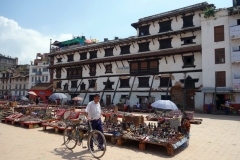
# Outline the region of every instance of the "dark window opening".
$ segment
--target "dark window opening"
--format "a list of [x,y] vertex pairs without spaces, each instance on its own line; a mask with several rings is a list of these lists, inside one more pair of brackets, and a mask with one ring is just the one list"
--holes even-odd
[[149,87],[149,78],[151,77],[138,77],[139,81],[139,86],[137,87]]
[[120,79],[120,87],[118,88],[129,88],[130,87],[129,82],[130,79]]
[[112,86],[114,83],[115,82],[111,82],[109,79],[105,82],[102,83],[105,85],[104,91],[105,90],[113,90]]
[[215,64],[221,64],[225,63],[225,48],[221,48],[219,49],[215,49]]
[[105,49],[105,57],[112,56],[113,56],[113,48],[109,48]]
[[81,78],[82,76],[82,67],[77,67],[75,68],[68,68],[67,71],[67,78]]
[[169,21],[159,22],[159,24],[160,28],[159,33],[162,32],[172,31],[171,24],[172,20],[167,20]]
[[61,81],[59,82],[57,82],[57,88],[60,89],[61,89]]
[[185,89],[195,89],[195,83],[199,81],[199,79],[193,79],[191,78],[193,77],[189,76],[185,79],[186,80],[182,79],[179,81],[184,84],[184,80],[185,82],[185,87],[184,85]]
[[143,26],[139,27],[139,36],[144,36],[149,35],[149,29],[150,25],[145,25],[147,26]]
[[237,19],[237,25],[240,25],[240,19]]
[[222,25],[223,26],[218,26],[214,27],[214,42],[224,41],[224,26]]
[[190,16],[186,16],[182,17],[183,21],[183,27],[181,28],[193,27],[194,26],[193,23],[193,16],[195,15],[188,15]]
[[87,90],[85,88],[86,84],[83,83],[85,82],[81,83],[80,88],[80,90]]
[[169,38],[167,39],[163,39],[159,40],[160,48],[158,49],[163,49],[172,48],[172,43],[171,45],[172,39],[173,38]]
[[149,43],[151,42],[146,42],[142,43],[138,43],[139,47],[139,52],[150,51],[149,48]]
[[92,59],[97,58],[97,51],[93,51],[89,52],[90,54],[90,58],[88,59]]
[[187,37],[181,38],[181,41],[183,41],[183,44],[181,45],[195,44],[197,43],[192,41],[194,40],[193,39],[197,38],[195,37],[197,36],[190,36],[192,37]]
[[183,56],[183,67],[181,68],[195,67],[193,68],[197,67],[194,65],[194,56],[192,55],[190,56]]
[[77,80],[75,81],[71,81],[71,88],[77,88]]
[[84,60],[87,59],[87,52],[82,52],[84,53],[80,53],[80,60]]
[[119,54],[129,54],[130,52],[130,45],[126,45],[124,46],[120,46],[121,50],[121,53]]
[[57,63],[58,63],[62,62],[62,58],[57,58]]
[[226,75],[225,71],[218,71],[220,72],[216,72],[216,87],[225,87],[226,85]]
[[56,69],[56,78],[61,78],[61,69]]
[[160,86],[158,87],[169,87],[167,86],[172,87],[172,81],[170,77],[160,77]]
[[106,72],[104,73],[113,73],[112,70],[112,64],[107,64],[109,65],[105,65]]
[[170,95],[166,96],[167,95],[161,95],[161,100],[171,100],[171,96]]
[[90,70],[89,75],[91,76],[95,76],[96,74],[96,64],[90,64],[89,67],[90,65]]
[[68,83],[65,83],[64,88],[64,90],[68,90],[68,85],[69,87]]
[[89,82],[89,88],[94,88],[95,86],[96,80],[88,80]]
[[70,54],[72,55],[67,55],[68,59],[67,62],[75,61],[74,60],[74,54]]

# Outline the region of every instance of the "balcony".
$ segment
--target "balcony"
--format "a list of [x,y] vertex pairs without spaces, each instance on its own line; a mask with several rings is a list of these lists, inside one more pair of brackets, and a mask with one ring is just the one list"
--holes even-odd
[[239,47],[232,47],[231,60],[232,63],[236,63],[240,62],[240,51]]
[[42,75],[42,72],[40,71],[36,72],[35,71],[35,75]]
[[237,39],[239,39],[240,37],[240,25],[238,25],[230,27],[230,37],[232,40]]

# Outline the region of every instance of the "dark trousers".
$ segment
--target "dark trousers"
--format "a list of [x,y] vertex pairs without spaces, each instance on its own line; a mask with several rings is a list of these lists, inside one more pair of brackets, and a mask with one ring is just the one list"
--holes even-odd
[[[97,130],[103,133],[102,123],[101,119],[97,119],[99,120],[92,120],[91,122],[92,128],[93,130]],[[98,147],[102,147],[103,145],[103,140],[101,136],[98,136],[97,140],[98,140],[100,146]],[[90,146],[93,147],[93,142],[91,138],[90,142]]]

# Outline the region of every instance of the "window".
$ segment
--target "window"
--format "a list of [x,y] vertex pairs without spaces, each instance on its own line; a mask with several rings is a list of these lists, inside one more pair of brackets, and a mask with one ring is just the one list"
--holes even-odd
[[71,88],[77,88],[77,80],[75,81],[71,81]]
[[158,61],[154,60],[155,61],[151,61],[149,62],[150,66],[150,70],[148,71],[153,72],[159,72],[159,65]]
[[44,83],[44,76],[42,76],[42,80]]
[[148,61],[144,61],[134,62],[130,62],[130,73],[134,74],[141,73],[148,73],[146,72],[154,73],[158,73],[159,71],[159,64],[157,60],[152,60]]
[[62,58],[57,58],[57,63],[58,63],[62,62]]
[[139,81],[139,86],[137,87],[149,87],[149,77],[138,77]]
[[16,84],[15,87],[15,89],[18,89],[18,84]]
[[190,76],[188,75],[186,79],[184,79],[186,80],[182,79],[180,81],[183,85],[185,81],[185,87],[184,85],[185,89],[195,89],[195,83],[199,81],[199,79],[194,79]]
[[144,36],[149,35],[149,26],[151,25],[145,25],[147,26],[143,26],[139,27],[139,36]]
[[149,43],[151,42],[145,42],[143,43],[138,43],[139,47],[139,52],[149,51]]
[[56,69],[56,78],[61,78],[61,69]]
[[159,22],[159,24],[160,28],[159,33],[162,32],[172,31],[171,26],[171,21],[173,20],[167,20],[169,21]]
[[22,88],[20,83],[19,88],[20,90]]
[[102,83],[105,85],[104,91],[105,90],[113,90],[112,86],[114,83],[115,82],[111,82],[109,79],[105,82]]
[[181,38],[181,41],[185,42],[181,45],[195,44],[197,42],[193,42],[193,38],[194,39],[197,37],[195,36],[190,36],[192,37],[187,37]]
[[183,64],[182,68],[194,67],[195,69],[194,60],[194,56],[192,55],[190,56],[183,56]]
[[26,85],[25,83],[23,89],[26,89]]
[[94,88],[95,86],[96,80],[88,80],[89,82],[89,88]]
[[105,73],[113,73],[112,70],[112,64],[107,64],[109,65],[105,65],[106,71]]
[[35,81],[37,81],[37,77],[35,77]]
[[46,76],[46,83],[48,80],[48,76]]
[[138,66],[138,62],[131,62],[130,65],[130,73],[138,73],[138,68],[139,70]]
[[72,55],[67,55],[68,60],[66,61],[69,62],[74,61],[74,54],[70,54]]
[[160,48],[159,49],[173,48],[172,47],[171,41],[172,43],[172,38],[167,38],[169,39],[163,39],[159,40]]
[[97,51],[93,51],[89,52],[90,54],[90,58],[88,59],[92,59],[97,58]]
[[129,54],[130,52],[130,45],[126,45],[124,46],[120,46],[121,50],[121,53],[119,54]]
[[91,76],[95,76],[96,74],[96,64],[90,64],[90,70],[89,75]]
[[218,26],[214,27],[214,42],[224,41],[224,26],[222,25],[223,26]]
[[131,79],[120,79],[120,87],[118,88],[129,88],[130,87],[129,84],[129,80]]
[[[158,87],[169,87],[167,86],[172,87],[172,81],[170,77],[160,77],[160,86]],[[169,85],[168,86],[168,84],[169,84]]]
[[113,48],[108,48],[103,50],[105,50],[105,57],[112,56],[113,56]]
[[64,86],[64,90],[68,90],[68,85],[69,87],[68,83],[65,83]]
[[220,72],[216,72],[216,87],[225,87],[226,85],[226,76],[225,71],[218,71]]
[[80,60],[84,60],[87,59],[87,52],[82,52],[84,53],[80,53]]
[[85,85],[83,81],[82,84],[80,86],[80,90],[87,90],[85,89],[86,83]]
[[43,68],[43,72],[48,72],[48,68]]
[[222,49],[215,49],[215,64],[220,64],[225,63],[225,48],[220,48]]
[[166,95],[161,95],[161,100],[171,100],[171,96],[169,94],[166,98]]
[[32,69],[32,71],[33,73],[37,72],[37,69]]
[[147,61],[144,61],[140,62],[140,72],[148,72],[148,62]]
[[74,68],[67,68],[67,78],[81,78],[82,76],[82,67],[78,67]]
[[61,81],[57,82],[57,88],[60,89],[61,89]]
[[186,16],[182,17],[183,21],[183,27],[181,28],[193,27],[194,26],[193,23],[193,16],[195,15],[188,15],[190,16]]
[[34,77],[32,77],[32,83],[34,81]]

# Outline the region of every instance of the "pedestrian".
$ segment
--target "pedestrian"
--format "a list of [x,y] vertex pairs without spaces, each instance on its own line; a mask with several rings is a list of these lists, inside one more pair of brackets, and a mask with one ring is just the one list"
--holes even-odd
[[130,99],[128,97],[126,101],[127,110],[131,113],[130,103]]
[[[96,129],[97,130],[103,133],[103,130],[101,118],[101,107],[99,102],[100,98],[100,95],[99,94],[95,94],[94,99],[93,101],[89,102],[86,108],[86,117],[91,123],[93,131],[94,130]],[[104,140],[100,140],[99,149],[104,150],[103,141]],[[93,142],[91,139],[90,144],[90,146],[92,150],[94,150],[93,146]]]
[[36,97],[36,105],[40,104],[39,103],[39,99],[40,98]]
[[230,104],[230,100],[228,99],[226,99],[225,104],[225,114],[228,115],[229,115],[230,109],[229,108]]

